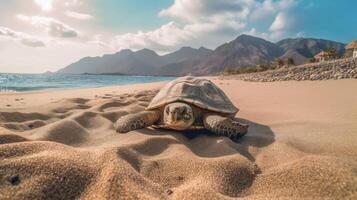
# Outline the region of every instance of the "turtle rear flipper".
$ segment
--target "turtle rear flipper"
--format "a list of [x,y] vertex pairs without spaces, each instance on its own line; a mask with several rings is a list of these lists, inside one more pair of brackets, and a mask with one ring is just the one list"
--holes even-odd
[[160,119],[160,114],[158,111],[154,110],[155,111],[144,111],[137,113],[133,114],[129,114],[118,119],[116,123],[116,131],[120,133],[126,133],[130,131],[145,128],[154,124]]

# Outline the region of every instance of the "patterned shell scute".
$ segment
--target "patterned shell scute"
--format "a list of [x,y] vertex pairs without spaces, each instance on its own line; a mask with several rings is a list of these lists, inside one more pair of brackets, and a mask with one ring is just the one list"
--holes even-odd
[[147,110],[152,110],[170,103],[178,101],[189,103],[201,108],[221,113],[234,114],[238,112],[238,110],[232,103],[222,90],[209,80],[203,78],[199,78],[190,76],[185,76],[172,81],[165,85],[153,99],[147,108]]

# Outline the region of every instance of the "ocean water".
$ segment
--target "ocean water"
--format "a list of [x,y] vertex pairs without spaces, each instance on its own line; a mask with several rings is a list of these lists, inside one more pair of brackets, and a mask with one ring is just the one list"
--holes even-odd
[[111,75],[82,75],[60,74],[20,74],[0,73],[0,92],[21,92],[25,91],[46,90],[66,89],[75,88],[91,88],[108,86],[121,85],[125,85],[139,83],[145,83],[162,81],[175,79],[175,77],[165,77],[143,76],[133,76]]

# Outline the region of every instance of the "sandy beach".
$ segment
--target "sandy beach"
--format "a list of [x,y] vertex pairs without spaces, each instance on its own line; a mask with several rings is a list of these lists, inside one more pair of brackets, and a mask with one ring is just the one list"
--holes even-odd
[[236,199],[357,199],[357,80],[295,81],[264,83],[246,82],[238,80],[221,80],[217,77],[210,77],[228,96],[240,110],[236,116],[250,125],[248,134],[236,142],[204,132],[179,132],[149,128],[122,134],[115,132],[114,123],[121,116],[144,109],[156,93],[167,82],[101,88],[21,93],[0,93],[0,199]]

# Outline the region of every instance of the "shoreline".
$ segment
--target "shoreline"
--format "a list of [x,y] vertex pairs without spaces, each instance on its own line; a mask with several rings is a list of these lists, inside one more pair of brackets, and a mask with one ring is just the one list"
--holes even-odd
[[51,89],[37,90],[21,91],[1,92],[0,90],[0,95],[22,94],[27,94],[46,93],[58,92],[69,91],[73,91],[90,90],[95,89],[93,90],[107,89],[121,87],[128,87],[133,86],[135,87],[139,85],[153,84],[160,83],[164,83],[169,81],[155,81],[157,82],[143,83],[137,83],[129,84],[117,85],[107,86],[91,87],[79,88],[81,87],[69,88],[65,88]]
[[152,83],[172,80],[176,78],[172,76],[146,76],[102,75],[90,75],[68,74],[55,74],[54,76],[50,75],[50,76],[39,74],[9,74],[2,77],[2,74],[0,72],[0,94],[14,93],[37,92],[47,92],[67,90],[72,90],[92,88],[113,87],[130,85],[137,84]]
[[[171,80],[167,80],[165,81],[159,81],[144,83],[131,83],[119,85],[97,86],[99,87],[86,87],[62,88],[50,89],[52,88],[46,89],[37,90],[21,91],[0,91],[0,95],[25,94],[47,93],[57,92],[72,91],[90,90],[92,89],[97,90],[115,88],[128,87],[134,86],[134,87],[142,85],[166,83],[170,81]],[[197,76],[199,77],[206,78],[212,80],[220,81],[229,80],[234,80],[253,83],[264,83],[285,82],[318,82],[348,80],[357,80],[354,78],[335,79],[317,80],[291,80],[269,81],[253,81],[241,79],[238,77],[242,75],[218,75],[216,76]],[[243,74],[243,76],[246,75],[253,75],[256,73],[251,73],[253,74]]]
[[[153,89],[157,89],[168,81],[161,81],[163,82],[142,83],[126,85],[110,86],[101,87],[93,88],[79,88],[59,90],[43,91],[32,91],[20,92],[0,93],[0,109],[11,109],[22,108],[28,106],[29,104],[34,105],[40,105],[46,102],[54,102],[62,99],[71,98],[78,98],[76,97],[95,99],[97,95],[97,97],[101,97],[107,94],[126,93],[131,93],[135,92],[139,90],[143,87],[149,90]],[[29,98],[27,103],[23,105],[22,101],[16,101],[16,99],[22,99]]]
[[[10,92],[0,92],[0,101],[0,109],[7,109],[22,108],[25,106],[21,104],[21,102],[16,100],[26,97],[30,97],[39,101],[30,101],[30,103],[28,104],[39,105],[44,102],[51,102],[56,101],[67,98],[76,98],[79,94],[83,98],[88,98],[93,99],[104,96],[107,94],[115,95],[121,93],[135,93],[143,88],[147,88],[149,90],[155,89],[159,89],[165,84],[169,82],[169,81],[160,81],[148,83],[139,83],[120,85],[98,87],[88,88],[64,88],[53,90],[36,90],[32,91]],[[316,81],[308,80],[300,81],[296,80],[280,81],[270,82],[248,81],[237,79],[233,79],[229,76],[211,76],[207,77],[203,77],[211,80],[217,84],[220,88],[222,82],[229,81],[227,82],[233,81],[240,82],[248,84],[256,85],[277,84],[285,84],[289,85],[294,84],[306,84],[310,83],[317,84],[330,83],[335,81],[346,82],[352,82],[357,81],[357,79],[341,79],[337,80],[333,79],[325,80],[320,80]]]

